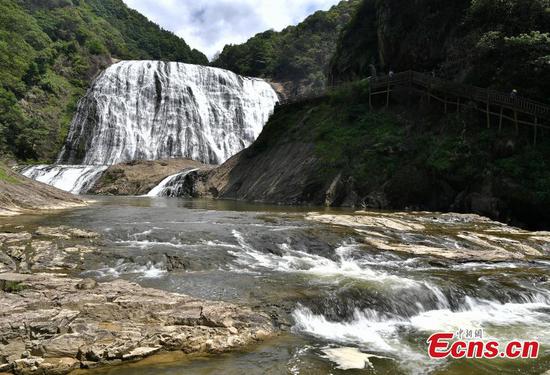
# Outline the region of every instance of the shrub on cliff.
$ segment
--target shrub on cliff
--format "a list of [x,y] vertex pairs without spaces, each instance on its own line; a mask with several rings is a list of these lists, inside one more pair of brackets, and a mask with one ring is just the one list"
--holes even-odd
[[386,72],[391,68],[396,71],[407,70],[436,71],[439,76],[506,91],[516,88],[523,94],[541,100],[550,100],[550,45],[547,40],[550,30],[550,0],[469,0],[447,1],[421,0],[413,2],[402,0],[364,0],[356,16],[344,31],[331,65],[330,75],[333,82],[351,80],[369,75],[368,64],[374,64],[381,72]]

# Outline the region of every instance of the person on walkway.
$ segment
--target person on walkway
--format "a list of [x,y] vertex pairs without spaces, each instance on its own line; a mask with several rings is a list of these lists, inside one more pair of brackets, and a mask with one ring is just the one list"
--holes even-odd
[[373,63],[368,66],[370,72],[370,76],[372,80],[376,80],[378,74],[377,73],[376,67],[375,67],[374,63]]
[[388,77],[389,75],[389,77],[391,80],[394,76],[394,72],[391,68],[389,71]]
[[518,91],[515,89],[513,89],[510,95],[510,98],[514,100],[517,98]]

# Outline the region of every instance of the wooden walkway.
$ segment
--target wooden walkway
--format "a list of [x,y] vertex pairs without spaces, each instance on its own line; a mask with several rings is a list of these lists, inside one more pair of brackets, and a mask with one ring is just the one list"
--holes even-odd
[[[536,144],[539,129],[550,129],[550,106],[519,96],[514,97],[510,94],[444,80],[425,74],[413,71],[407,71],[388,76],[369,79],[369,107],[373,109],[373,98],[377,96],[385,96],[385,106],[390,107],[392,93],[398,91],[406,93],[411,97],[413,93],[420,94],[427,98],[428,102],[435,100],[442,103],[444,112],[448,113],[450,109],[459,112],[468,105],[470,109],[473,102],[476,109],[486,114],[487,128],[492,126],[492,117],[497,119],[499,132],[502,128],[504,120],[509,120],[514,124],[517,132],[519,132],[519,125],[525,125],[533,128],[534,143]],[[326,96],[326,92],[321,94],[298,97],[282,102],[283,105]]]

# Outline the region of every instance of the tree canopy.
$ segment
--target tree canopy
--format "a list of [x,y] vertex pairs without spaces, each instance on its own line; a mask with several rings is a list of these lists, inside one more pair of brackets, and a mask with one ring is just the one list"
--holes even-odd
[[120,0],[3,0],[0,4],[0,155],[4,158],[16,158],[24,160],[52,160],[60,149],[78,100],[84,93],[95,74],[116,59],[158,59],[201,64],[207,64],[208,60],[203,54],[190,48],[183,40],[146,19],[143,15],[129,8]]
[[341,2],[327,11],[318,11],[297,25],[288,27],[280,32],[270,30],[256,35],[243,44],[225,46],[223,50],[213,63],[216,66],[231,70],[242,75],[259,77],[272,79],[281,82],[294,82],[303,90],[310,91],[324,88],[328,64],[335,49],[340,31],[351,19],[361,0],[346,0]]

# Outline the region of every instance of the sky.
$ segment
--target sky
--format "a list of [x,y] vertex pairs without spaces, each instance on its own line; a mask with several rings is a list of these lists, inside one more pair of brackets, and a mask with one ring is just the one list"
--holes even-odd
[[196,48],[211,58],[227,44],[241,44],[257,33],[271,29],[278,31],[289,25],[295,25],[317,10],[326,10],[341,0],[124,0],[129,7],[137,10],[162,27],[173,32],[184,39],[192,48]]

